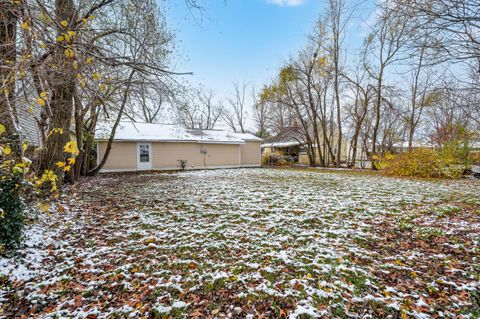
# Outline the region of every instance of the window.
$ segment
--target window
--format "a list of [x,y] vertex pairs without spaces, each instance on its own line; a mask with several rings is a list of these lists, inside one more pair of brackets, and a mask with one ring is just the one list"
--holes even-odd
[[139,146],[140,148],[140,162],[145,163],[146,163],[150,162],[150,158],[149,145],[147,144],[143,144]]

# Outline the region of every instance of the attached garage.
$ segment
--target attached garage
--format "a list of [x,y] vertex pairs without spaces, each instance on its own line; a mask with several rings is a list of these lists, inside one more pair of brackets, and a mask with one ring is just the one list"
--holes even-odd
[[[233,133],[223,130],[190,130],[171,125],[144,123],[121,122],[117,129],[107,161],[102,171],[107,172],[117,171],[156,170],[172,170],[181,168],[190,169],[230,168],[239,167],[261,167],[261,139],[251,134],[245,133]],[[107,147],[110,130],[109,125],[102,125],[97,131],[95,137],[97,145],[97,161],[102,160]]]

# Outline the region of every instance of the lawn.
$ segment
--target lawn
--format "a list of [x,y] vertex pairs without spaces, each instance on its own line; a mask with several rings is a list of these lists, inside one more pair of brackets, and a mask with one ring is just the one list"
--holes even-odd
[[397,179],[370,174],[316,171],[312,170],[238,169],[188,172],[171,174],[105,175],[81,181],[63,202],[53,207],[50,214],[41,216],[41,222],[28,228],[26,245],[15,258],[0,259],[0,317],[20,316],[46,318],[65,317],[227,318],[479,318],[480,311],[480,182],[471,180],[440,181]]

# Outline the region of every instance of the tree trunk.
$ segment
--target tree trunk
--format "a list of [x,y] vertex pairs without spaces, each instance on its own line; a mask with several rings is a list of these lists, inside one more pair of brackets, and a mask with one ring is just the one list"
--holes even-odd
[[[41,172],[45,170],[54,170],[60,181],[63,176],[63,170],[56,166],[56,162],[63,162],[65,158],[63,149],[65,145],[70,139],[70,129],[72,109],[74,81],[65,79],[65,83],[55,85],[52,90],[51,108],[52,114],[48,137],[41,154],[39,167]],[[63,133],[56,132],[54,129],[61,129]]]
[[86,137],[84,149],[84,157],[82,165],[82,175],[87,176],[90,169],[90,161],[94,143],[94,138],[95,130],[98,118],[97,106],[93,104],[90,108],[90,121],[87,132]]
[[81,169],[83,165],[83,161],[85,160],[85,153],[83,135],[83,128],[84,122],[83,113],[83,109],[81,101],[76,90],[73,99],[74,97],[75,130],[77,145],[79,150],[79,154],[76,158],[74,169],[74,180],[78,180],[81,173]]
[[349,167],[355,167],[357,154],[359,131],[361,130],[357,127],[355,130],[355,132],[352,138],[352,156]]
[[307,138],[307,146],[310,154],[309,159],[309,163],[311,167],[316,167],[316,159],[315,148],[313,147],[313,143],[310,137],[308,135]]
[[314,125],[315,129],[314,128],[315,139],[317,146],[316,148],[319,154],[319,164],[321,167],[325,167],[325,161],[323,152],[322,147],[322,143],[320,142],[320,138],[316,121],[315,121]]
[[[58,45],[57,50],[54,54],[55,65],[51,67],[48,81],[51,89],[52,97],[50,103],[51,115],[46,142],[42,150],[39,163],[40,173],[45,170],[53,170],[57,175],[60,186],[64,175],[63,169],[57,167],[56,163],[65,161],[64,147],[66,143],[70,141],[70,133],[73,105],[73,98],[75,87],[75,82],[73,72],[70,72],[70,63],[69,58],[64,55],[64,50],[62,46]],[[71,22],[75,20],[75,9],[73,0],[55,0],[55,6],[56,20]],[[59,26],[56,33],[60,36],[65,31]],[[58,132],[59,128],[63,132]]]
[[0,86],[4,86],[0,91],[0,123],[6,127],[7,135],[18,134],[16,122],[17,114],[15,106],[15,68],[14,70],[16,59],[16,40],[17,18],[15,12],[15,5],[9,1],[0,3]]
[[381,102],[383,79],[383,68],[384,70],[383,64],[380,68],[380,70],[379,75],[377,81],[377,87],[375,109],[375,122],[373,127],[372,144],[372,149],[371,160],[372,170],[377,170],[376,166],[375,165],[375,158],[377,150],[376,148],[378,132],[379,127],[380,123],[381,109]]
[[112,129],[103,158],[102,159],[98,166],[88,172],[88,176],[93,176],[97,174],[103,167],[105,165],[111,150],[117,128],[123,115],[124,110],[128,99],[130,89],[132,82],[133,77],[135,73],[135,68],[131,72],[127,81],[127,86],[125,89],[121,105],[115,122]]
[[336,105],[337,116],[338,134],[337,146],[336,159],[335,163],[336,167],[340,167],[341,157],[341,151],[343,135],[342,132],[341,113],[341,109],[339,87],[339,68],[338,55],[339,53],[338,34],[335,38],[336,49],[335,56],[335,70],[334,85]]

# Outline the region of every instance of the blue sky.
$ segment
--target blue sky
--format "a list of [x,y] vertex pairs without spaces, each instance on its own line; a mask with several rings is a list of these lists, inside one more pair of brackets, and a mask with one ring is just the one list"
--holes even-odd
[[[203,14],[189,12],[181,0],[170,1],[167,11],[168,24],[176,34],[177,49],[182,58],[177,64],[176,69],[194,72],[194,76],[189,77],[189,81],[194,84],[201,84],[216,91],[219,97],[228,95],[231,90],[233,81],[247,81],[258,86],[263,85],[275,76],[284,61],[303,47],[306,42],[306,36],[312,29],[324,6],[324,1],[318,0],[226,0],[207,0]],[[355,46],[359,44],[362,36],[354,37],[348,41]],[[361,22],[354,22],[358,27]]]

